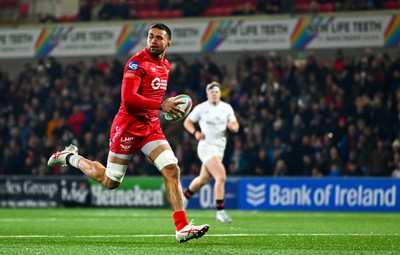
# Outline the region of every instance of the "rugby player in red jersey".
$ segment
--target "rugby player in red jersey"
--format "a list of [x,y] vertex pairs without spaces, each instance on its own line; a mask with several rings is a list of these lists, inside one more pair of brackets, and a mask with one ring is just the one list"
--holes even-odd
[[185,242],[191,239],[202,237],[209,230],[209,225],[205,224],[198,226],[188,223],[187,217],[183,207],[183,200],[178,161],[163,133],[158,116],[159,110],[178,116],[185,113],[177,106],[180,102],[173,102],[170,98],[162,101],[167,88],[168,78],[171,67],[165,56],[166,50],[171,44],[171,30],[164,24],[158,23],[151,26],[148,31],[147,47],[133,55],[126,63],[123,76],[120,108],[113,121],[110,133],[110,146],[106,168],[99,162],[87,159],[78,154],[78,147],[71,144],[61,151],[53,154],[48,161],[49,167],[70,165],[81,170],[86,175],[109,189],[114,189],[118,187],[124,178],[129,162],[135,152],[139,150],[147,156],[159,170],[164,177],[167,199],[173,212],[173,217],[176,228],[176,238],[178,242]]

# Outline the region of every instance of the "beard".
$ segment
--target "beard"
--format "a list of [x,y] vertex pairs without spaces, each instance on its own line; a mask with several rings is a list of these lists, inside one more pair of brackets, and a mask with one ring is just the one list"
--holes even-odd
[[164,52],[164,49],[156,48],[149,47],[148,50],[149,54],[152,56],[158,56]]

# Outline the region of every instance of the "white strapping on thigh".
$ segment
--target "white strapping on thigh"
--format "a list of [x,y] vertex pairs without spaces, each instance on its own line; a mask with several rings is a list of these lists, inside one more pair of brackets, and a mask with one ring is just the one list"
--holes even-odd
[[172,150],[166,150],[159,154],[159,155],[154,161],[154,165],[156,166],[159,171],[161,171],[165,166],[178,163],[178,159],[175,156]]
[[164,140],[154,140],[156,141],[152,141],[144,145],[142,149],[140,150],[142,151],[144,155],[149,156],[150,153],[155,149],[161,145],[165,144],[169,144],[168,141]]
[[109,150],[109,155],[120,159],[129,160],[131,159],[133,154],[121,154],[110,151]]
[[107,162],[107,165],[105,173],[107,177],[108,176],[111,179],[118,182],[122,182],[123,179],[125,174],[128,167],[128,165],[123,165],[110,162]]

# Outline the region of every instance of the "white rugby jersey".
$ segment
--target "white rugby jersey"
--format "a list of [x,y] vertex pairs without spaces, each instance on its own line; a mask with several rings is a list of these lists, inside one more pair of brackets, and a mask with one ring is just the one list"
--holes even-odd
[[214,145],[224,149],[226,145],[226,141],[225,132],[227,128],[227,123],[232,121],[236,121],[236,117],[234,113],[233,108],[227,102],[220,101],[218,105],[213,105],[206,101],[196,105],[188,116],[189,119],[195,123],[198,122],[202,132],[205,134],[205,139],[200,141],[199,143],[205,143]]

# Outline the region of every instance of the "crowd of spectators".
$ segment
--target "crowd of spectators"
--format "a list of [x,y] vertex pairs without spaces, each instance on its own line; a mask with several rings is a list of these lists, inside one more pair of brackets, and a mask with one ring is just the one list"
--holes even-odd
[[[224,160],[229,175],[282,176],[400,176],[400,55],[390,56],[384,53],[376,54],[366,49],[362,57],[356,58],[338,50],[334,60],[318,59],[311,51],[304,60],[272,53],[243,51],[237,58],[235,69],[217,63],[208,55],[194,56],[189,62],[178,54],[168,54],[172,68],[167,96],[183,93],[191,94],[195,104],[206,99],[204,86],[215,79],[223,84],[223,99],[234,107],[241,126],[239,133],[235,135],[228,133],[228,145]],[[42,175],[81,174],[78,170],[68,167],[47,168],[48,156],[72,143],[78,145],[81,154],[105,164],[108,151],[108,134],[112,119],[119,106],[121,80],[124,62],[116,59],[94,58],[90,64],[80,61],[73,61],[64,65],[52,57],[26,63],[15,78],[11,78],[5,71],[0,71],[0,174],[25,174]],[[179,160],[183,175],[198,174],[200,163],[196,155],[196,142],[183,128],[181,123],[168,124],[163,122],[163,128]],[[157,170],[140,153],[136,153],[128,169],[127,175],[147,175],[158,174]]]
[[[211,12],[206,12],[213,8],[226,9],[217,16],[236,15],[291,14],[300,13],[336,12],[347,11],[374,10],[384,9],[384,2],[389,2],[389,0],[379,1],[381,0],[253,0],[231,1],[209,0],[150,0],[146,3],[141,1],[117,0],[80,0],[79,10],[76,15],[64,17],[56,17],[49,13],[38,13],[37,18],[38,22],[43,23],[48,23],[68,21],[68,22],[75,21],[87,22],[92,21],[125,20],[134,19],[140,19],[144,17],[141,13],[146,12],[170,10],[180,10],[179,17],[197,17],[208,16]],[[150,18],[165,18],[161,13],[159,17],[155,16]]]

